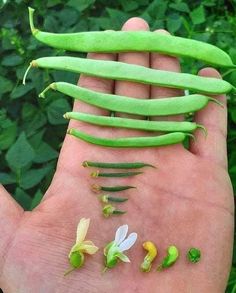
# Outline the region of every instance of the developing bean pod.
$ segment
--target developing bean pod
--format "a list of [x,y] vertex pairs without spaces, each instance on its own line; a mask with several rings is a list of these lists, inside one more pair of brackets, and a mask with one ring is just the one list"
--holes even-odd
[[141,271],[145,272],[149,272],[151,269],[152,263],[156,257],[157,255],[157,251],[156,247],[154,243],[150,241],[147,241],[143,243],[143,248],[148,251],[147,255],[145,256],[144,260],[141,265],[140,267]]
[[111,162],[113,163],[107,162],[100,162],[88,161],[84,161],[82,164],[83,167],[93,167],[104,168],[121,169],[137,169],[145,167],[151,167],[156,168],[152,165],[147,163],[139,162],[125,162],[117,163]]
[[126,172],[108,173],[104,173],[97,171],[91,173],[91,177],[95,178],[100,177],[108,177],[112,178],[119,177],[130,177],[138,175],[144,173],[142,172]]
[[149,52],[157,52],[174,56],[189,57],[197,59],[213,65],[234,68],[236,67],[233,63],[229,55],[218,47],[200,41],[184,38],[163,34],[157,32],[141,31],[115,31],[93,32],[86,32],[58,34],[40,31],[34,27],[33,18],[34,9],[29,7],[29,17],[31,30],[36,39],[52,47],[71,51],[86,52],[104,52],[108,53],[115,52],[130,52],[134,51]]
[[137,187],[126,185],[128,186],[117,185],[119,186],[102,186],[95,184],[94,183],[91,187],[94,192],[106,191],[109,192],[117,192],[126,190],[135,188]]
[[23,80],[24,85],[28,71],[32,67],[49,68],[57,70],[62,70],[94,76],[109,79],[120,80],[124,80],[159,86],[174,88],[185,89],[208,94],[218,94],[227,93],[235,89],[231,84],[224,80],[210,77],[205,77],[184,73],[180,73],[168,71],[152,69],[139,65],[130,64],[116,61],[106,61],[75,57],[58,56],[54,57],[43,57],[32,61],[25,74]]
[[177,248],[178,247],[171,245],[173,246],[169,246],[167,250],[167,256],[163,259],[162,263],[158,266],[157,270],[160,271],[163,269],[167,268],[171,266],[178,260],[179,256],[179,252]]
[[[67,112],[63,117],[69,119],[74,119],[80,121],[96,125],[108,127],[114,127],[134,129],[149,131],[175,132],[192,132],[198,128],[202,129],[206,134],[206,129],[201,125],[193,122],[183,121],[184,122],[176,121],[152,121],[142,120],[127,118],[113,117],[105,116],[101,116],[84,113],[76,112]],[[200,101],[195,101],[198,102]]]
[[133,148],[152,147],[163,146],[180,143],[181,142],[188,136],[193,136],[190,134],[188,134],[180,132],[175,132],[158,136],[148,137],[135,137],[113,138],[105,138],[93,136],[81,131],[72,128],[67,132],[70,134],[84,141],[88,142],[92,144],[108,147],[119,148],[128,148],[132,147]]

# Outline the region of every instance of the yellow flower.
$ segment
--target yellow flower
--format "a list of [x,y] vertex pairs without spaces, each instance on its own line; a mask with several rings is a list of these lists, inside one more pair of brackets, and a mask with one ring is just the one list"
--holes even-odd
[[85,240],[89,226],[90,222],[90,219],[88,219],[82,218],[79,223],[77,227],[76,240],[76,242],[71,249],[68,256],[69,257],[69,261],[72,267],[72,268],[68,270],[65,274],[66,275],[72,271],[76,268],[80,268],[84,263],[84,254],[90,254],[90,255],[94,254],[98,251],[98,247],[91,241],[89,240]]

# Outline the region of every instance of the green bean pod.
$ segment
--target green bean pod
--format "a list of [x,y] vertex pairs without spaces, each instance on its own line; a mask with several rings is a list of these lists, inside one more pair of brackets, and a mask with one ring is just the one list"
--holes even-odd
[[[173,97],[169,98],[153,99],[140,99],[116,95],[102,93],[94,91],[68,83],[62,82],[57,82],[50,85],[38,96],[43,97],[46,91],[51,88],[69,96],[75,99],[78,99],[89,104],[102,108],[113,111],[146,116],[161,116],[183,114],[197,111],[203,108],[211,101],[221,104],[216,99],[206,96],[197,94],[186,96]],[[142,123],[138,123],[138,125],[142,125]],[[149,124],[143,123],[147,126]],[[110,117],[114,119],[116,117]]]
[[82,164],[83,167],[93,167],[104,168],[121,169],[137,169],[145,167],[149,167],[156,168],[156,167],[150,164],[141,162],[124,162],[118,163],[100,162],[88,161],[84,161]]
[[126,190],[135,188],[137,187],[127,185],[125,186],[120,185],[114,186],[102,186],[95,184],[94,183],[91,187],[94,192],[106,191],[111,192],[117,192]]
[[122,178],[126,177],[130,177],[139,175],[143,173],[144,172],[131,172],[133,171],[125,172],[120,172],[105,173],[97,171],[90,173],[90,176],[94,178],[101,177],[117,178],[124,177]]
[[32,61],[23,78],[23,83],[25,83],[26,77],[28,72],[31,67],[49,68],[57,70],[62,70],[94,76],[108,79],[119,80],[124,80],[159,86],[174,88],[185,89],[208,94],[218,94],[227,93],[234,89],[234,88],[231,84],[224,80],[210,77],[204,77],[185,73],[181,73],[154,69],[145,67],[144,66],[131,64],[115,61],[111,61],[97,60],[85,58],[62,56],[57,56],[55,57],[43,57]]
[[32,33],[36,39],[52,47],[71,51],[86,52],[104,52],[108,53],[115,52],[130,52],[134,51],[149,52],[157,52],[174,56],[188,57],[200,60],[213,65],[232,68],[236,67],[228,54],[216,46],[199,41],[185,38],[162,34],[157,32],[141,31],[114,31],[92,32],[66,33],[62,34],[58,34],[40,31],[34,27],[33,18],[34,9],[29,8],[29,13],[30,25]]
[[182,122],[176,121],[152,121],[124,118],[117,117],[101,116],[84,113],[76,112],[68,112],[62,117],[69,119],[73,119],[84,122],[92,124],[101,126],[114,127],[133,129],[149,131],[176,132],[192,132],[198,128],[201,128],[206,133],[204,126],[191,122],[186,121]]
[[71,128],[72,129],[68,130],[68,134],[70,134],[82,140],[90,143],[93,144],[102,146],[118,148],[127,148],[131,147],[135,148],[148,147],[152,147],[163,146],[180,143],[181,142],[187,137],[185,136],[192,136],[192,135],[180,132],[175,132],[158,136],[146,137],[136,137],[114,138],[106,138],[93,136],[81,131]]

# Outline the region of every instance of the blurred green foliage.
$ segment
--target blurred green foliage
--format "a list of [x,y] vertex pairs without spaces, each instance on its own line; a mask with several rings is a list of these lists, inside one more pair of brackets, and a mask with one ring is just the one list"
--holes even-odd
[[[66,131],[66,122],[60,115],[72,108],[72,101],[63,96],[51,93],[47,99],[43,100],[37,97],[41,90],[52,81],[64,80],[75,83],[78,78],[75,74],[42,70],[31,70],[26,87],[22,85],[22,77],[25,70],[31,60],[42,56],[63,55],[63,51],[49,48],[35,40],[31,35],[29,27],[27,5],[36,8],[37,26],[42,30],[54,32],[69,32],[103,30],[110,29],[119,30],[124,22],[132,16],[139,16],[145,19],[150,25],[151,30],[165,28],[175,35],[196,39],[214,44],[229,53],[235,64],[236,62],[236,17],[236,0],[227,1],[217,0],[194,1],[146,0],[115,0],[47,0],[43,1],[37,0],[32,1],[16,0],[7,1],[0,0],[0,53],[1,57],[0,66],[0,181],[20,204],[27,210],[31,210],[39,203],[51,180],[55,170],[57,157]],[[229,170],[233,185],[236,191],[236,101],[234,97],[229,97],[229,114],[228,119],[229,131],[228,136]],[[195,73],[204,65],[199,62],[184,59],[180,61],[184,71]],[[236,253],[235,253],[232,270],[228,285],[227,292],[236,292]],[[236,86],[236,72],[221,71],[227,80]]]

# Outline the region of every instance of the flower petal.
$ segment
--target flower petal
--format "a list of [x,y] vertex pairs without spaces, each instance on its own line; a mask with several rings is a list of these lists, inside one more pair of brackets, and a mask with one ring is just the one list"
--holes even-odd
[[92,243],[90,246],[90,244],[86,244],[82,243],[80,246],[80,250],[82,253],[86,253],[91,255],[96,253],[97,252],[99,248]]
[[115,240],[114,240],[117,245],[119,245],[125,238],[128,232],[128,225],[126,224],[127,225],[123,225],[118,228],[115,235]]
[[79,223],[77,227],[77,230],[76,243],[80,243],[84,241],[85,238],[89,227],[90,221],[90,219],[88,219],[82,218]]
[[120,253],[116,256],[122,261],[128,263],[130,262],[130,260],[125,254],[121,253]]
[[122,252],[127,250],[133,246],[137,239],[137,233],[131,233],[126,240],[123,241],[119,246],[120,251]]

